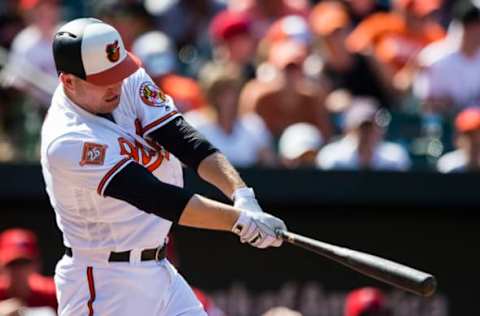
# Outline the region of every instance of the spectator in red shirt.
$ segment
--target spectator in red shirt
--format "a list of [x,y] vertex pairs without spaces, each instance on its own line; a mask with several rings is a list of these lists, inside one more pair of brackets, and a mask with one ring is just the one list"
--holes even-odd
[[17,228],[6,230],[0,234],[0,266],[2,270],[0,277],[0,303],[8,299],[15,298],[19,300],[24,307],[50,307],[55,311],[57,307],[56,293],[53,278],[40,275],[38,271],[40,267],[37,239],[34,233],[28,230]]

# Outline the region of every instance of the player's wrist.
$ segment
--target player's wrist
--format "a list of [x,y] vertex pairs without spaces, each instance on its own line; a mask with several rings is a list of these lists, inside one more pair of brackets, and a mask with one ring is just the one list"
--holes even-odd
[[243,187],[236,190],[233,195],[234,207],[246,210],[253,212],[259,212],[259,213],[263,212],[263,211],[258,202],[255,196],[254,190],[251,188],[247,187]]
[[239,212],[239,215],[232,228],[232,232],[233,232],[238,235],[241,236],[247,228],[251,223],[252,219],[251,217],[248,213],[248,211],[243,210]]
[[253,189],[249,187],[240,187],[242,188],[237,188],[233,193],[231,197],[232,201],[235,201],[239,199],[246,198],[251,198],[255,199],[255,194]]

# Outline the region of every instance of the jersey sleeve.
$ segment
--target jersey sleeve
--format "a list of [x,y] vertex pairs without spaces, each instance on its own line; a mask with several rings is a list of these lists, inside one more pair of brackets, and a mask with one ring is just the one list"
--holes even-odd
[[196,171],[203,160],[212,154],[218,152],[218,150],[196,130],[189,124],[185,121],[183,117],[179,117],[153,132],[150,136],[153,139],[161,145],[168,151],[172,153],[182,161],[186,165]]
[[105,190],[112,178],[126,166],[134,160],[126,158],[115,151],[113,146],[93,140],[67,139],[61,139],[53,142],[49,147],[47,151],[47,155],[48,165],[52,173],[56,173],[57,177],[67,179],[73,186],[96,191],[99,195],[103,196]]
[[140,129],[142,136],[146,136],[169,122],[175,118],[181,116],[171,97],[167,95],[159,88],[145,71],[141,67],[128,81],[126,87],[126,92],[137,116],[140,126],[137,126],[137,130]]

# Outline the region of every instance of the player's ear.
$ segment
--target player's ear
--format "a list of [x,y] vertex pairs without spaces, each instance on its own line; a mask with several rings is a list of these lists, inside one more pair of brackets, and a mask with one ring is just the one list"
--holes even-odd
[[59,78],[63,85],[66,90],[71,91],[74,89],[74,79],[75,79],[73,75],[64,73],[61,73],[59,77]]

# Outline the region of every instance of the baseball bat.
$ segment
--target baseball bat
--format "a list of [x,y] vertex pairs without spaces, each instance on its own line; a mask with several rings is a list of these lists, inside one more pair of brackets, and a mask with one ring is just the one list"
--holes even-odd
[[277,230],[276,233],[283,240],[291,244],[305,249],[311,251],[335,261],[358,272],[410,292],[426,297],[433,295],[436,289],[436,278],[430,274],[409,267],[389,260],[365,253],[315,240],[298,234],[282,230]]

